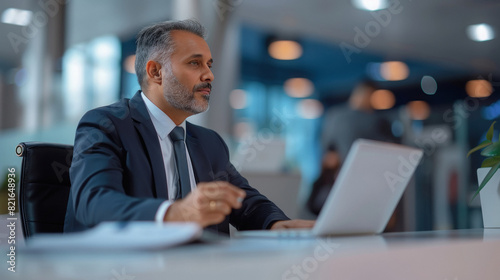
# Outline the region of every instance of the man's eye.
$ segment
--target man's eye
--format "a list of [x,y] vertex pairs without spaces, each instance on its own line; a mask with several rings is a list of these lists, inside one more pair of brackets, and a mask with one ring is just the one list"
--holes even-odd
[[191,65],[199,65],[199,62],[195,61],[190,62]]

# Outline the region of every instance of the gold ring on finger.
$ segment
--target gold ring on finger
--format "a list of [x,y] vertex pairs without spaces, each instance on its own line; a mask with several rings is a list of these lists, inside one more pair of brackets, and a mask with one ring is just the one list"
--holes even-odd
[[216,203],[218,202],[214,201],[210,201],[209,204],[210,211],[211,209],[212,211],[216,209]]

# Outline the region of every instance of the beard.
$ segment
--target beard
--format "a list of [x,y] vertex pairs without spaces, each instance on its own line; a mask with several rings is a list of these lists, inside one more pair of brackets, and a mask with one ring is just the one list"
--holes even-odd
[[194,86],[192,90],[190,90],[185,86],[181,83],[180,83],[171,70],[168,70],[164,81],[165,85],[163,95],[167,102],[173,107],[177,109],[189,112],[193,114],[201,113],[207,111],[209,107],[209,103],[210,95],[202,95],[202,99],[197,99],[195,95],[197,90],[204,88],[211,88],[211,83],[201,83]]

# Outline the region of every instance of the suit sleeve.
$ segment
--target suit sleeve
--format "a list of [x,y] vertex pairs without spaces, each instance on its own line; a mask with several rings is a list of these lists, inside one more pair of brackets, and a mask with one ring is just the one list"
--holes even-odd
[[214,132],[223,147],[223,153],[225,165],[225,172],[230,183],[246,191],[246,196],[240,209],[233,210],[230,216],[230,222],[237,230],[265,229],[269,229],[275,221],[289,220],[282,210],[266,197],[249,185],[248,181],[242,176],[230,162],[229,153],[227,146],[223,140],[218,134]]
[[108,115],[106,111],[97,109],[89,112],[83,117],[78,126],[76,133],[73,160],[70,170],[71,190],[69,198],[72,202],[73,211],[77,221],[87,227],[91,227],[103,221],[154,220],[157,210],[164,199],[132,197],[126,194],[123,185],[123,176],[126,154],[122,147],[114,122],[114,118]]

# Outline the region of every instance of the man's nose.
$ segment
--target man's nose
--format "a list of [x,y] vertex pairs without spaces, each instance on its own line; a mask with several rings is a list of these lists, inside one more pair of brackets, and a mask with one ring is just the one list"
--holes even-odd
[[201,77],[201,80],[204,82],[212,82],[214,79],[214,75],[211,69],[207,66],[206,66],[204,71]]

